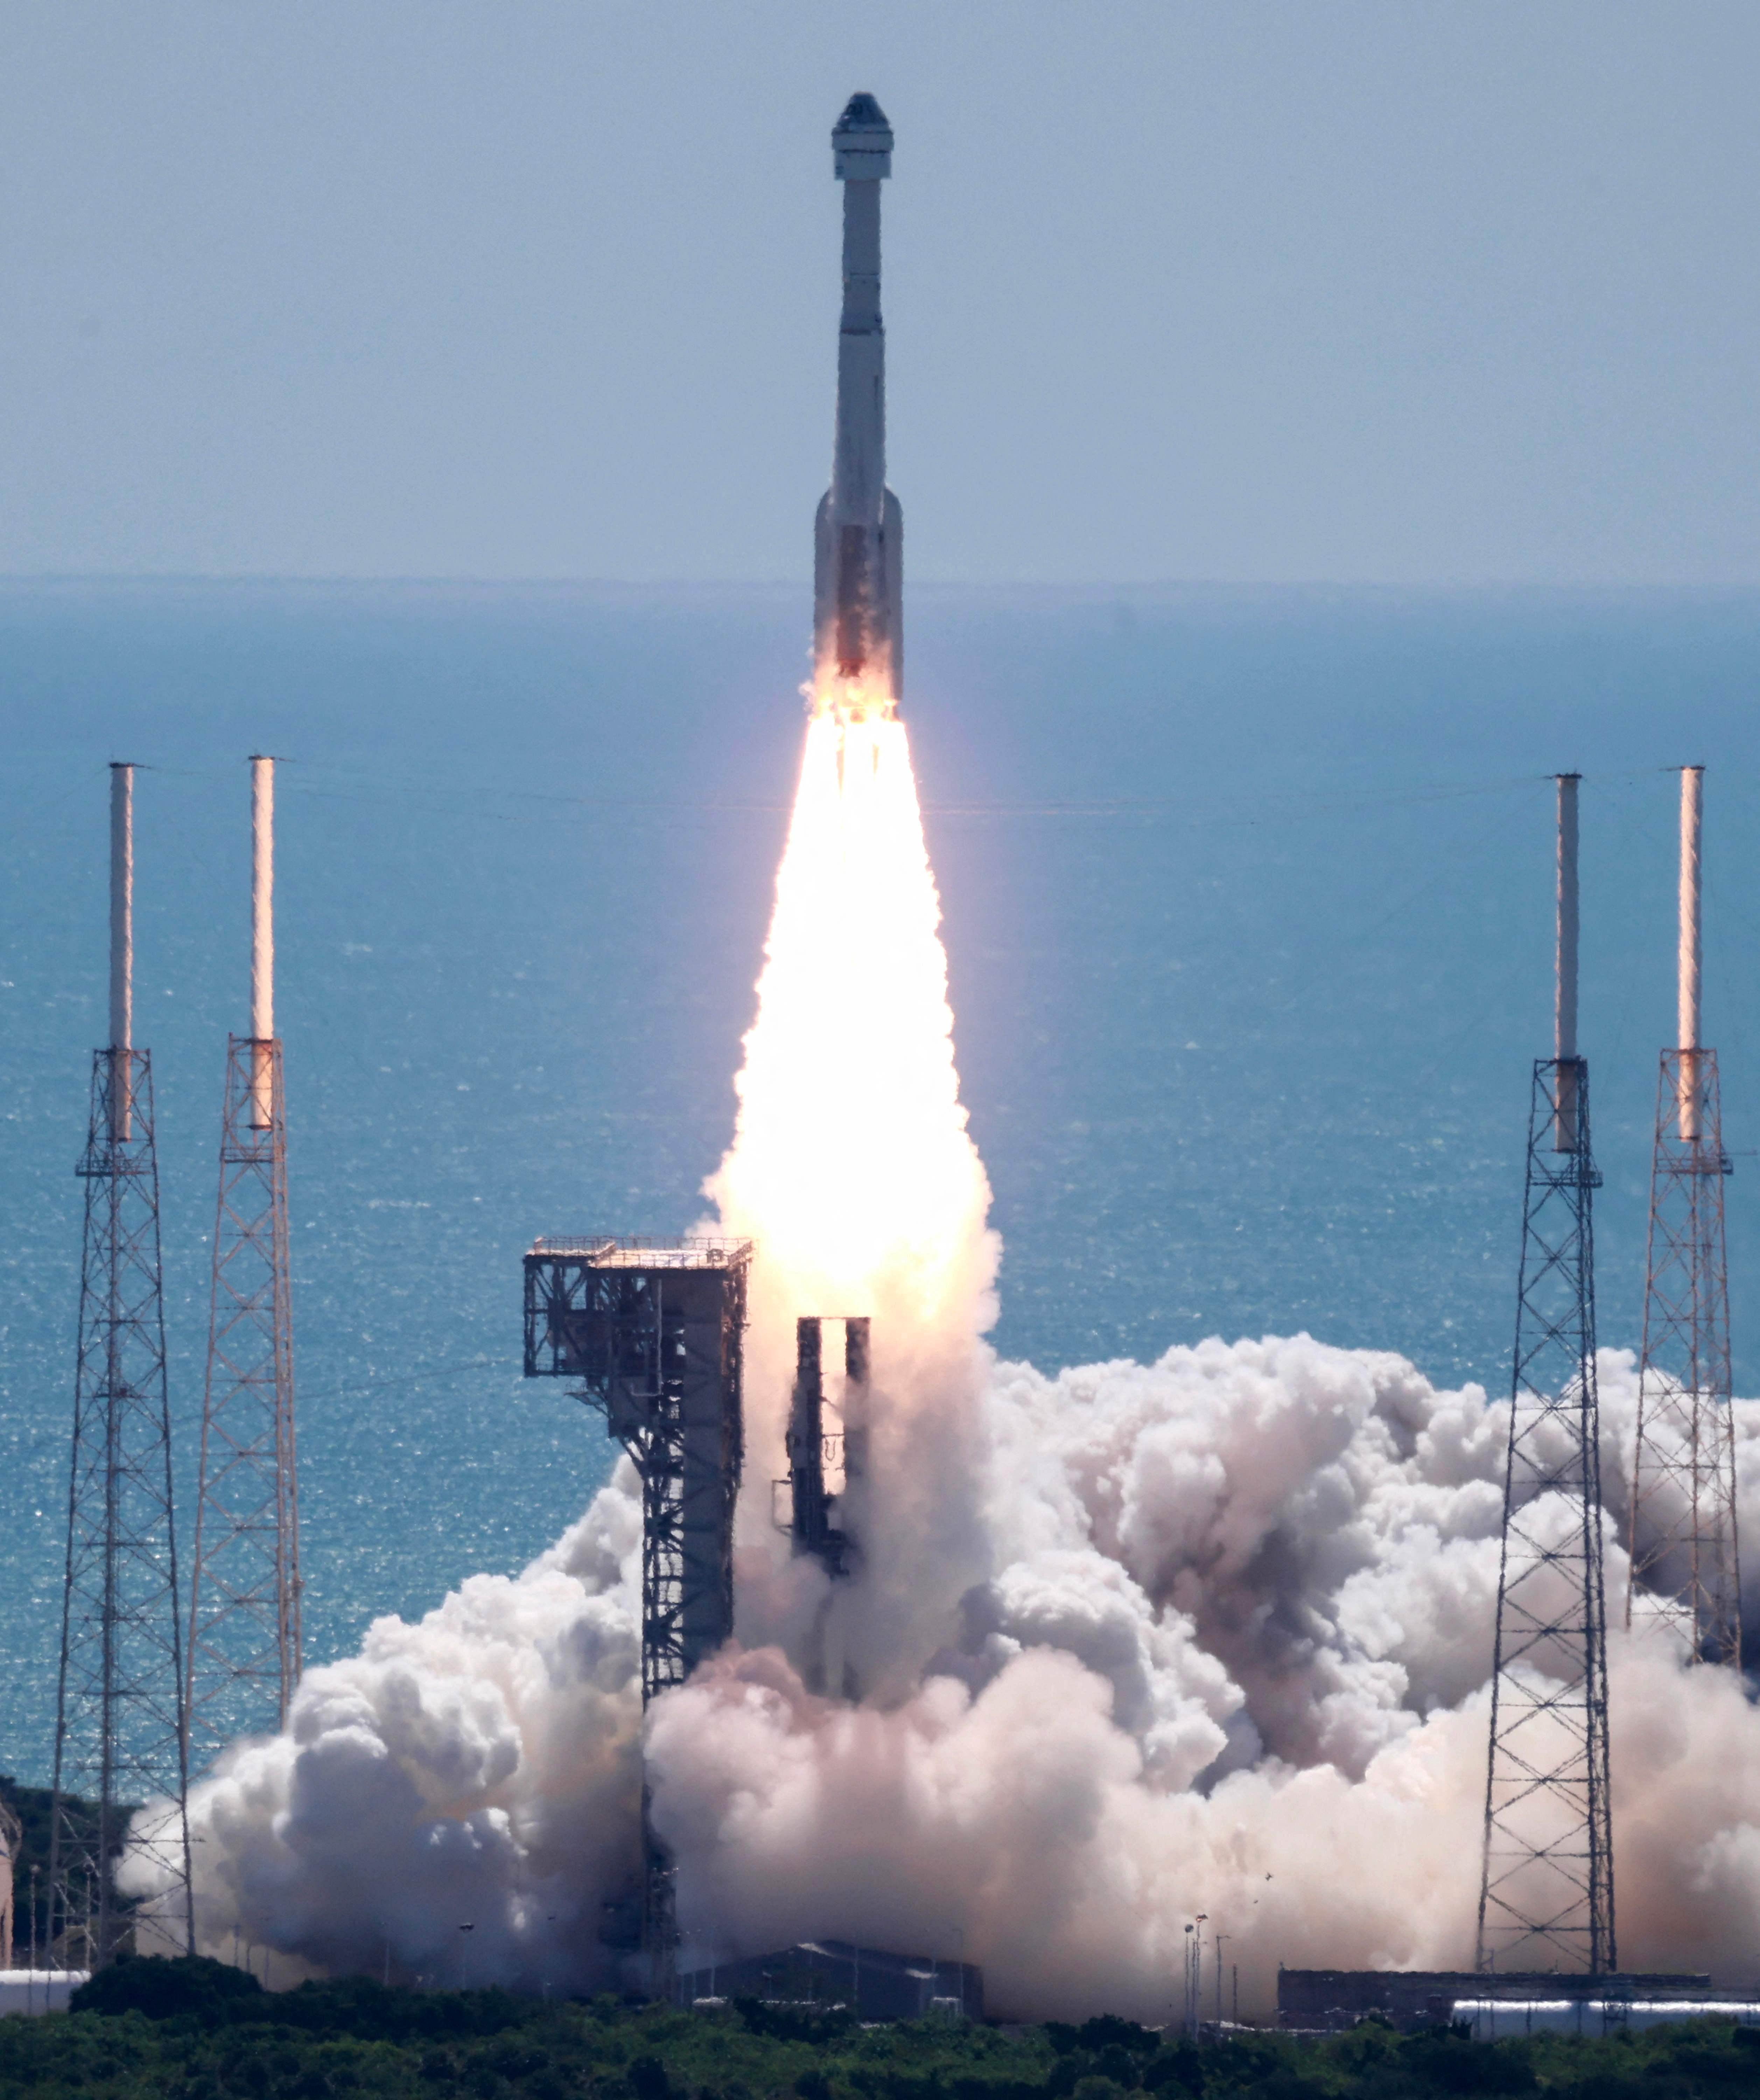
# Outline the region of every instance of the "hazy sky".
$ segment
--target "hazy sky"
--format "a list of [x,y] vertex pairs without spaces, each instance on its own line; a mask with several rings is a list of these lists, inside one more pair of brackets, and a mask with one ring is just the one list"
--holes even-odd
[[1760,582],[1759,6],[1529,0],[747,0],[724,5],[421,0],[139,0],[126,6],[32,0],[0,15],[0,571],[798,580],[829,461],[840,225],[827,134],[849,91],[877,93],[899,138],[884,219],[892,479],[906,512],[907,575],[917,580]]

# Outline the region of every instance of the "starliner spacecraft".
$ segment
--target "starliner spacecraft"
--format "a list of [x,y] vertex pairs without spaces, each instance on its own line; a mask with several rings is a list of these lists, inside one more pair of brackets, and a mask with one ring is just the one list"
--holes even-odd
[[818,508],[815,532],[815,685],[819,695],[862,710],[894,704],[902,695],[902,510],[885,483],[884,332],[880,300],[880,183],[891,174],[892,130],[874,96],[860,92],[851,97],[831,135],[836,179],[844,185],[843,280],[834,452],[831,486]]

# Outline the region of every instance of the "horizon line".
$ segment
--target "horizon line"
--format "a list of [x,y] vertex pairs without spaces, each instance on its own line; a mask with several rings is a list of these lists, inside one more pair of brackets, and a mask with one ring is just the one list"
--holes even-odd
[[[1692,581],[1594,578],[1559,580],[1496,577],[1396,580],[1303,577],[1251,580],[1206,576],[1148,579],[926,579],[909,584],[911,596],[1038,593],[1108,598],[1201,593],[1354,593],[1407,596],[1480,594],[1736,596],[1760,593],[1760,574],[1752,578]],[[0,571],[0,588],[148,587],[376,589],[620,592],[652,593],[811,593],[810,577],[623,577],[575,574],[483,575],[387,571]]]

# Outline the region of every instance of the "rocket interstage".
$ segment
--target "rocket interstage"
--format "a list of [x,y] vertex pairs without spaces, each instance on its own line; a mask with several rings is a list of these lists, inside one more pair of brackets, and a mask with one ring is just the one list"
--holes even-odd
[[902,510],[884,479],[884,333],[880,307],[880,183],[890,175],[893,133],[876,99],[860,92],[851,98],[831,135],[836,179],[844,185],[843,270],[835,439],[831,486],[819,505],[815,523],[815,626],[814,706],[858,719],[893,712],[902,695]]

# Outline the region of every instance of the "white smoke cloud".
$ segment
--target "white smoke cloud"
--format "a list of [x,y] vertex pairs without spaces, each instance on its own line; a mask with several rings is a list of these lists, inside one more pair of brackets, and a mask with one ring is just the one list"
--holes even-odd
[[[985,1964],[993,2002],[1017,2011],[1075,2016],[1099,2007],[1162,2018],[1187,1919],[1203,1910],[1240,1966],[1242,2006],[1269,2010],[1277,1965],[1471,1965],[1507,1411],[1475,1388],[1437,1392],[1401,1358],[1333,1349],[1300,1337],[1171,1351],[1153,1367],[1121,1362],[1045,1378],[1025,1365],[998,1365],[987,1386],[986,1518],[996,1573],[962,1604],[962,1638],[934,1659],[916,1697],[884,1713],[809,1698],[774,1652],[728,1655],[655,1712],[650,1729],[658,1821],[680,1848],[682,1921],[720,1954],[823,1933],[968,1955]],[[1728,1672],[1682,1670],[1665,1649],[1615,1633],[1611,1643],[1617,1873],[1625,1963],[1745,1973],[1760,1917],[1760,1720]],[[1629,1352],[1603,1354],[1610,1462],[1628,1436],[1636,1388]],[[1745,1461],[1760,1459],[1760,1405],[1738,1403]],[[1608,1595],[1621,1616],[1625,1561],[1609,1518]]]
[[[1240,1968],[1242,2007],[1268,2008],[1277,1965],[1471,1965],[1506,1414],[1475,1388],[1436,1392],[1404,1360],[1295,1338],[1173,1350],[1153,1366],[1121,1362],[1044,1377],[1024,1365],[994,1364],[980,1387],[981,1582],[922,1608],[948,1632],[906,1694],[851,1705],[808,1694],[782,1645],[736,1646],[651,1711],[646,1743],[656,1823],[676,1851],[686,1956],[760,1952],[802,1936],[834,1935],[980,1961],[994,2006],[1025,2014],[1167,2016],[1186,1920],[1204,1910]],[[576,1528],[518,1578],[474,1577],[419,1624],[380,1621],[358,1657],[309,1673],[287,1735],[238,1747],[192,1798],[202,1943],[229,1954],[236,1935],[317,1968],[457,1980],[460,1923],[471,1921],[470,1974],[530,1987],[598,1988],[617,1975],[600,1926],[633,1873],[638,1798],[637,1502],[625,1466]],[[1617,1876],[1623,1961],[1745,1975],[1760,1924],[1760,1720],[1728,1672],[1680,1670],[1664,1650],[1615,1634],[1612,1661]],[[1621,1449],[1634,1398],[1630,1356],[1603,1357],[1608,1460]],[[1760,1480],[1760,1405],[1738,1403],[1746,1485]],[[1624,1559],[1613,1549],[1608,1589],[1617,1621]]]
[[[901,725],[844,726],[813,723],[743,1076],[736,1140],[711,1186],[725,1229],[756,1236],[734,1645],[641,1714],[637,1666],[639,1510],[627,1463],[567,1537],[516,1578],[474,1577],[418,1624],[378,1621],[359,1656],[308,1673],[285,1735],[237,1746],[192,1797],[201,1941],[225,1956],[238,1938],[311,1967],[453,1979],[465,1923],[474,1979],[583,1989],[615,1979],[605,1910],[629,1890],[637,1860],[642,1731],[655,1825],[674,1851],[686,1960],[766,1952],[803,1936],[831,1936],[981,1963],[991,2008],[1019,2015],[1167,2014],[1188,1920],[1203,1911],[1239,1967],[1242,2010],[1268,2010],[1277,1965],[1462,1966],[1473,1953],[1507,1411],[1475,1386],[1439,1392],[1403,1358],[1295,1337],[1202,1345],[1048,1376],[986,1350],[998,1254],[984,1175],[959,1103],[935,898]],[[1746,1975],[1760,1926],[1760,1723],[1739,1680],[1618,1635],[1610,1645],[1616,1869],[1623,1960]],[[770,1521],[798,1314],[872,1317],[871,1450],[847,1512],[862,1557],[845,1582],[791,1558]],[[1607,1499],[1621,1511],[1636,1397],[1630,1353],[1602,1356]],[[1760,1404],[1738,1403],[1744,1524],[1760,1538]],[[850,1665],[860,1703],[805,1690],[815,1648]],[[1607,1595],[1622,1617],[1625,1562],[1610,1520]]]
[[580,1988],[612,1981],[615,1961],[602,1942],[602,1904],[624,1887],[635,1866],[641,1781],[638,1612],[641,1506],[626,1460],[579,1523],[517,1578],[476,1575],[414,1626],[392,1617],[374,1622],[359,1655],[306,1673],[285,1733],[235,1745],[191,1796],[198,1940],[204,1951],[230,1959],[236,1945],[275,1949],[308,1971],[383,1973],[455,1985],[461,1975]]

